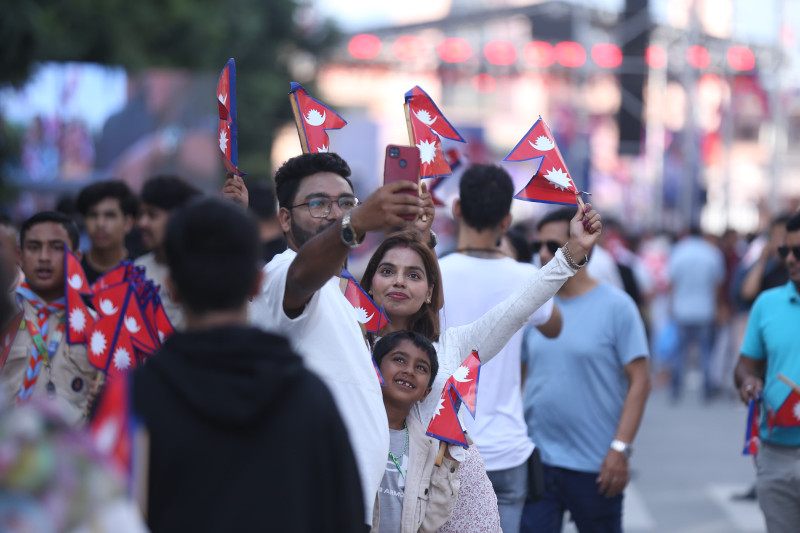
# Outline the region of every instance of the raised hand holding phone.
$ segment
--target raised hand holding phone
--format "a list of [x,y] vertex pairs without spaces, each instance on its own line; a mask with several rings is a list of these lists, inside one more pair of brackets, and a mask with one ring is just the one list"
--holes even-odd
[[[419,169],[420,162],[419,151],[416,146],[409,146],[395,145],[389,144],[386,148],[384,167],[384,185],[400,180],[409,181],[417,184],[417,189],[408,189],[401,192],[419,196]],[[413,218],[403,217],[409,220],[414,220]]]

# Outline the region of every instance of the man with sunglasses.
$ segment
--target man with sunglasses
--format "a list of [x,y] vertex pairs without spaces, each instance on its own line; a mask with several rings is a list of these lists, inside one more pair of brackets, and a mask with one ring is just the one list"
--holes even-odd
[[[800,385],[800,337],[796,333],[800,318],[800,212],[788,219],[783,244],[776,249],[780,257],[784,259],[789,279],[785,285],[764,291],[757,298],[752,308],[734,377],[741,399],[746,403],[753,399],[761,402],[760,443],[757,459],[756,493],[769,533],[795,532],[800,522],[800,450],[800,404],[792,406],[792,388],[784,379]],[[766,413],[781,415],[778,423],[773,428]],[[782,414],[789,408],[788,417]]]
[[358,465],[366,513],[364,521],[366,531],[372,521],[372,509],[384,470],[389,446],[389,430],[378,378],[353,307],[345,298],[339,286],[339,276],[350,251],[363,242],[366,233],[407,225],[404,216],[416,219],[423,214],[433,215],[433,202],[402,191],[416,192],[416,184],[408,181],[397,181],[377,189],[362,203],[355,197],[348,164],[335,153],[311,153],[298,156],[285,162],[274,176],[279,207],[278,218],[289,248],[275,257],[264,268],[265,278],[260,295],[251,303],[250,314],[254,325],[285,335],[310,369],[319,375],[331,391],[347,428]]
[[[515,292],[521,284],[538,270],[533,265],[520,263],[504,254],[499,245],[511,222],[510,210],[514,192],[511,178],[503,168],[492,165],[474,165],[465,171],[460,180],[459,197],[453,207],[453,213],[459,224],[456,252],[440,260],[445,305],[441,313],[442,330],[471,323]],[[528,437],[523,411],[521,391],[521,373],[519,357],[522,339],[521,329],[492,360],[492,364],[482,367],[480,378],[480,412],[474,421],[469,416],[464,419],[468,432],[481,454],[497,497],[502,530],[506,533],[518,533],[528,484],[528,461],[535,447]],[[532,315],[529,322],[549,337],[556,337],[561,330],[561,314],[550,300]]]

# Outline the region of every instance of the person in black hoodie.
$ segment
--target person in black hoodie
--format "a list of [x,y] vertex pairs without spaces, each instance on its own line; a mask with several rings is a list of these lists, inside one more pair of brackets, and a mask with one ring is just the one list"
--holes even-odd
[[260,287],[258,235],[255,226],[242,209],[224,200],[202,197],[183,208],[170,218],[164,247],[170,273],[166,283],[185,311],[187,330],[168,339],[159,352],[133,374],[133,407],[150,434],[149,483],[147,501],[147,522],[153,533],[186,531],[199,532],[237,531],[348,532],[363,531],[363,503],[356,464],[343,423],[328,389],[321,380],[306,369],[285,338],[247,326],[247,301]]

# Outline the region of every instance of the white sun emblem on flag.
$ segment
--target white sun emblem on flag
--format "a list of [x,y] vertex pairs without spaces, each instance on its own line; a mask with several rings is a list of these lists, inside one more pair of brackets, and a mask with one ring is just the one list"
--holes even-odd
[[97,448],[102,454],[110,454],[117,439],[119,431],[119,421],[115,416],[105,421],[99,428],[94,437],[94,441]]
[[572,188],[572,183],[569,175],[565,173],[562,169],[554,167],[543,176],[555,187],[562,190],[566,190]]
[[373,317],[374,313],[368,316],[367,312],[364,308],[360,307],[355,307],[355,311],[357,319],[360,323],[365,324],[369,322]]
[[222,106],[226,106],[227,95],[219,94],[218,96],[218,100],[224,105]]
[[416,118],[421,121],[424,125],[431,126],[438,118],[438,116],[432,118],[429,112],[424,110],[420,110],[415,112]]
[[540,151],[548,151],[554,148],[555,144],[548,138],[544,136],[539,136],[534,142],[528,141],[531,146],[536,149]]
[[129,368],[132,362],[130,354],[126,348],[122,347],[118,347],[115,351],[113,357],[113,362],[117,370],[125,370]]
[[321,113],[315,109],[311,109],[304,118],[306,122],[310,125],[315,127],[321,125],[325,122],[326,116],[326,112]]
[[435,159],[436,155],[436,143],[424,140],[416,145],[420,152],[420,159],[423,164],[428,164],[432,163]]
[[440,415],[441,411],[444,407],[444,403],[445,399],[444,398],[440,398],[438,404],[435,409],[434,418]]
[[159,338],[159,342],[163,343],[163,340],[164,342],[166,336],[165,335],[161,330],[157,330],[157,333]]
[[800,420],[800,402],[798,402],[793,406],[793,410],[792,412],[795,418],[795,419]]
[[453,376],[454,380],[463,383],[468,382],[473,380],[471,379],[467,379],[469,375],[469,368],[466,366],[459,366],[459,368],[454,372]]
[[219,146],[221,151],[225,153],[227,150],[228,139],[227,136],[227,131],[224,129],[220,131],[219,142]]
[[77,307],[70,311],[69,318],[70,329],[71,329],[78,333],[83,332],[86,326],[86,318],[85,314],[81,308]]
[[323,145],[317,149],[318,153],[325,153],[329,152],[329,147],[325,145]]
[[98,331],[92,333],[90,340],[90,349],[93,354],[98,355],[102,354],[105,350],[107,345],[106,339],[102,333]]

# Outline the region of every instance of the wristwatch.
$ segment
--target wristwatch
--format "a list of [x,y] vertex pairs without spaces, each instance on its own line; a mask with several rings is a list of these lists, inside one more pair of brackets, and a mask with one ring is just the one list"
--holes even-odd
[[346,211],[342,218],[341,225],[341,238],[344,244],[351,248],[354,248],[363,243],[364,239],[364,235],[359,240],[355,231],[350,222],[351,215],[351,211]]
[[615,439],[611,442],[610,447],[611,449],[623,454],[626,458],[630,458],[632,454],[632,449],[631,445],[620,440]]

